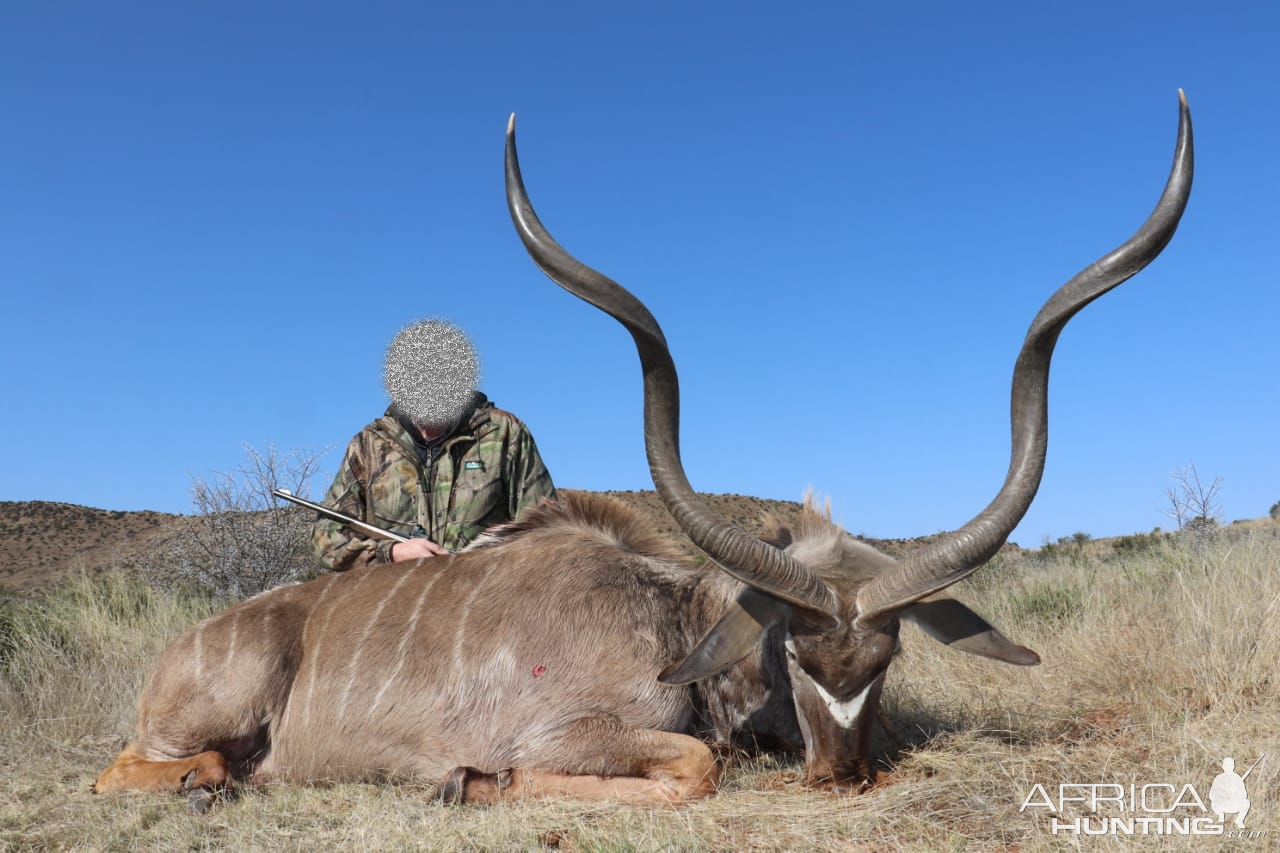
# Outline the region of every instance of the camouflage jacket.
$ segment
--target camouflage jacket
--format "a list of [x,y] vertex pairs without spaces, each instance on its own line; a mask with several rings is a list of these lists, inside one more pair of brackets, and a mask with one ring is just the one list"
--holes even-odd
[[[408,537],[424,535],[446,549],[459,550],[492,525],[516,519],[522,511],[546,497],[555,497],[555,488],[526,426],[515,416],[497,408],[478,392],[473,409],[458,427],[441,439],[426,443],[392,408],[353,437],[324,503],[348,515]],[[325,567],[338,571],[389,561],[392,542],[369,539],[323,517],[313,524],[312,540],[315,554]]]

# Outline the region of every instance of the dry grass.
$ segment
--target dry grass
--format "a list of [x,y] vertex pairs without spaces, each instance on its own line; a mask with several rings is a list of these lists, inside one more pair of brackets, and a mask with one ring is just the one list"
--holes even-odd
[[[638,808],[610,804],[536,803],[487,808],[436,806],[424,787],[357,785],[257,788],[199,818],[188,813],[182,800],[156,795],[91,796],[86,788],[132,730],[135,695],[150,661],[166,640],[211,608],[208,603],[181,601],[117,576],[82,579],[29,599],[0,600],[0,764],[0,849],[473,850],[696,850],[1028,851],[1088,848],[1273,850],[1280,835],[1280,701],[1276,661],[1280,661],[1280,526],[1264,525],[1200,546],[1179,542],[1121,556],[1100,551],[1039,565],[1032,557],[1006,560],[964,583],[956,592],[1044,657],[1040,668],[1011,668],[953,653],[904,628],[904,651],[892,669],[883,710],[895,734],[881,739],[893,781],[859,797],[841,798],[800,790],[793,778],[798,765],[779,758],[733,761],[719,796],[682,810]],[[1244,841],[1180,837],[1082,838],[1049,835],[1044,811],[1019,813],[1021,803],[1036,782],[1053,791],[1063,782],[1192,783],[1204,798],[1223,756],[1233,755],[1242,769],[1264,750],[1269,757],[1250,777],[1250,829],[1267,830],[1267,838]]]

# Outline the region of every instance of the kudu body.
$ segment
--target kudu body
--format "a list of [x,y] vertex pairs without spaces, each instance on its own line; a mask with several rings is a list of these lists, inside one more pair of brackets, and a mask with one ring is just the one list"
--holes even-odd
[[95,790],[209,790],[235,776],[292,780],[413,778],[439,780],[448,800],[488,801],[519,796],[619,797],[640,802],[680,802],[712,792],[718,774],[706,740],[804,745],[808,782],[852,789],[873,778],[869,753],[870,723],[903,618],[957,649],[1021,665],[1039,661],[1034,653],[1012,643],[965,606],[934,594],[979,568],[1001,545],[1029,507],[1044,468],[1049,360],[1058,334],[1075,312],[1147,265],[1171,238],[1189,196],[1192,174],[1191,127],[1182,98],[1173,170],[1156,210],[1134,237],[1060,288],[1034,320],[1014,370],[1012,401],[1013,452],[1008,478],[993,502],[966,526],[899,562],[855,540],[809,507],[796,527],[759,541],[710,511],[687,484],[678,454],[678,392],[675,369],[656,321],[631,293],[572,258],[541,227],[524,191],[511,126],[507,142],[507,191],[513,222],[536,263],[557,283],[618,319],[635,338],[644,373],[646,446],[656,487],[679,526],[718,565],[693,568],[627,509],[606,498],[570,493],[487,535],[459,555],[352,571],[272,590],[214,615],[174,641],[160,657],[139,701],[138,735],[96,782]]

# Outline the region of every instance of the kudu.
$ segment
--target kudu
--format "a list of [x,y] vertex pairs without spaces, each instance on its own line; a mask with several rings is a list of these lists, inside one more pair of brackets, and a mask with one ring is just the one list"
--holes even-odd
[[536,219],[521,180],[511,121],[506,146],[507,197],[514,224],[536,263],[558,284],[618,319],[633,335],[643,367],[645,440],[654,483],[680,528],[721,567],[693,568],[631,512],[604,497],[570,493],[489,534],[459,555],[333,574],[260,594],[198,624],[163,651],[141,696],[137,736],[97,781],[95,791],[135,789],[208,792],[233,777],[295,780],[430,779],[447,801],[490,801],[525,796],[617,797],[636,802],[682,802],[713,792],[718,773],[707,740],[804,746],[807,782],[852,791],[873,778],[869,748],[871,724],[903,618],[959,650],[1015,664],[1035,664],[1036,653],[1012,643],[964,605],[935,594],[973,572],[994,555],[1028,508],[1042,476],[1046,446],[1048,365],[1057,336],[1076,311],[1144,268],[1171,239],[1189,196],[1194,160],[1189,110],[1180,92],[1180,122],[1172,172],[1154,213],[1130,240],[1080,273],[1052,296],[1032,323],[1013,372],[1012,459],[1007,479],[992,503],[965,526],[898,562],[851,537],[814,510],[766,543],[710,512],[684,476],[678,452],[678,392],[675,368],[658,324],[635,296],[565,253]]

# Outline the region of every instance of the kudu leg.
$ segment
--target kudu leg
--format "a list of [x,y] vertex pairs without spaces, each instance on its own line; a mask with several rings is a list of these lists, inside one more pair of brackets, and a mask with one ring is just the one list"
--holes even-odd
[[192,756],[174,760],[149,760],[131,746],[125,748],[112,765],[101,773],[91,788],[93,794],[129,790],[181,793],[199,788],[211,788],[225,785],[230,776],[227,758],[219,751],[205,751]]
[[568,798],[584,800],[619,800],[634,804],[678,805],[711,795],[719,779],[719,769],[708,746],[691,736],[653,730],[628,728],[613,720],[590,719],[580,720],[568,728],[552,749],[557,753],[559,770],[517,768],[490,775],[471,768],[457,768],[447,775],[440,788],[445,802],[491,803],[524,798]]
[[221,787],[228,782],[233,765],[238,773],[267,745],[267,722],[280,716],[296,673],[303,608],[291,604],[290,596],[302,587],[291,587],[272,595],[260,596],[207,619],[173,641],[158,659],[139,700],[139,723],[136,736],[109,767],[101,773],[91,790],[98,793],[126,790],[180,792]]

